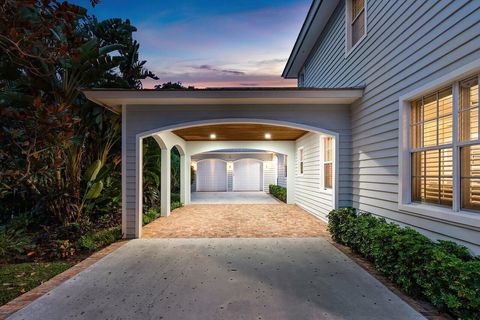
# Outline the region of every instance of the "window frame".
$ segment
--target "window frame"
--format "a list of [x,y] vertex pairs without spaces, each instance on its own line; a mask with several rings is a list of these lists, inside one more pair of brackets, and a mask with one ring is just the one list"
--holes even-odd
[[[352,42],[352,25],[355,20],[352,20],[351,16],[352,4],[352,0],[346,0],[345,11],[345,28],[346,36],[345,34],[346,46],[345,45],[346,56],[347,56],[357,48],[360,43],[366,38],[368,31],[367,21],[368,11],[367,0],[363,0],[364,2],[364,9],[363,7],[364,15],[364,33],[358,40],[354,45]],[[357,15],[357,19],[361,13],[361,10]]]
[[[398,204],[399,210],[409,214],[416,214],[442,220],[478,227],[480,227],[480,213],[466,210],[461,208],[460,162],[460,148],[466,146],[480,144],[480,135],[476,140],[466,141],[459,141],[458,123],[459,115],[459,106],[460,82],[474,76],[478,76],[480,82],[480,58],[425,85],[404,95],[399,98],[400,122],[399,131],[399,175]],[[412,174],[410,128],[411,110],[411,103],[421,97],[450,86],[452,87],[452,113],[453,117],[452,121],[453,127],[452,131],[453,181],[452,185],[453,193],[453,202],[451,207],[444,207],[433,204],[421,203],[412,202]]]
[[304,174],[304,163],[305,158],[304,147],[299,147],[298,150],[298,174],[299,176],[303,176]]
[[[322,191],[327,192],[332,192],[333,188],[334,188],[335,176],[334,166],[335,150],[335,138],[332,136],[323,136],[321,137],[322,141],[321,146],[322,150],[321,159],[321,168],[322,172],[321,179],[321,187]],[[331,177],[332,181],[331,183],[331,187],[326,187],[325,182],[325,165],[327,164],[331,164]],[[330,150],[331,154],[331,160],[326,160],[326,141],[330,139],[331,141],[331,146]]]

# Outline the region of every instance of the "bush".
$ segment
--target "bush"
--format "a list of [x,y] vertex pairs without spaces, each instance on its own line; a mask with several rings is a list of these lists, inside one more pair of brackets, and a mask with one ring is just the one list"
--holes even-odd
[[77,246],[80,250],[84,250],[89,252],[93,252],[112,243],[113,243],[122,238],[122,235],[120,226],[102,230],[98,232],[94,233],[90,233],[83,236],[77,241]]
[[287,189],[284,187],[276,185],[271,184],[270,186],[269,184],[269,193],[271,194],[278,199],[286,203],[287,197]]
[[154,208],[150,208],[145,214],[144,212],[142,219],[143,225],[147,225],[148,224],[160,217],[160,210]]
[[33,249],[35,247],[32,243],[31,238],[27,235],[21,230],[7,229],[3,227],[0,230],[0,261],[8,260],[9,259],[14,258],[18,255],[23,255],[29,250]]
[[450,241],[433,242],[418,232],[410,228],[403,228],[396,224],[389,223],[384,219],[375,217],[367,213],[358,214],[353,208],[344,208],[329,212],[329,230],[334,240],[351,248],[362,255],[373,263],[377,269],[383,273],[403,290],[412,296],[425,298],[442,311],[447,311],[454,315],[463,319],[480,319],[480,260],[470,255],[467,248]]

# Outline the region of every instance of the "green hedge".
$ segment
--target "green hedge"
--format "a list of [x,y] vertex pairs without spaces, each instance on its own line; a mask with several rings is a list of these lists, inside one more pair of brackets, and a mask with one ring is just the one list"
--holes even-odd
[[287,194],[287,189],[284,187],[276,185],[270,184],[269,187],[269,193],[278,199],[284,202],[286,202]]
[[377,218],[367,213],[358,214],[353,208],[345,208],[329,212],[329,230],[334,240],[349,247],[372,262],[378,270],[385,274],[389,279],[411,296],[427,299],[440,310],[445,311],[463,319],[480,319],[480,256],[475,257],[471,256],[466,248],[450,241],[433,242],[418,232],[410,228],[403,228],[396,224],[386,222],[385,219]]

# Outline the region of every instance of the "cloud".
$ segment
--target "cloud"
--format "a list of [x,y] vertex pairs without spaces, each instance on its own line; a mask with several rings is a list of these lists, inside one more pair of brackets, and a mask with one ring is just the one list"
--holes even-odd
[[191,66],[195,69],[204,70],[222,73],[234,75],[245,75],[245,72],[233,70],[223,69],[216,68],[210,65],[206,64],[198,66]]

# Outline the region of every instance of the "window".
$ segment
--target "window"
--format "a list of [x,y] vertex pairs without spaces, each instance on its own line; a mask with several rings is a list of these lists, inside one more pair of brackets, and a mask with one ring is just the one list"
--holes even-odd
[[474,77],[460,82],[459,87],[459,138],[461,146],[460,150],[461,180],[460,186],[461,190],[461,207],[468,210],[480,210],[480,154],[479,129],[479,77]]
[[303,175],[304,171],[304,151],[303,147],[298,149],[299,155],[299,171],[300,175]]
[[327,189],[331,189],[333,185],[333,138],[331,137],[325,137],[324,140],[324,147],[323,162],[324,184],[324,188]]
[[366,34],[366,26],[367,22],[366,17],[366,0],[346,0],[346,13],[347,49],[349,50],[355,46]]
[[[411,189],[412,201],[451,207],[456,211],[461,209],[470,210],[480,210],[480,152],[479,127],[479,77],[477,76],[453,84],[449,87],[426,95],[411,103],[410,122]],[[460,186],[455,191],[454,185]]]
[[288,167],[287,165],[288,157],[286,154],[284,157],[284,176],[287,177],[287,171]]

